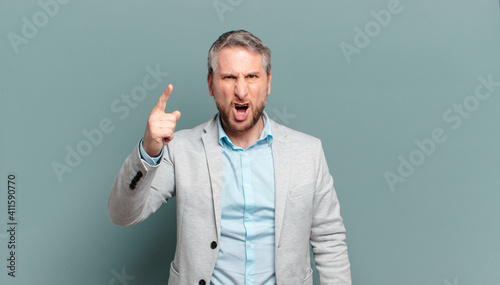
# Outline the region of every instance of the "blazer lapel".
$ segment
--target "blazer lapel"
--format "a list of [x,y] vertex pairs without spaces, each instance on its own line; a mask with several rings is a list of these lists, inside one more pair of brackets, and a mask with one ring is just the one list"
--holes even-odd
[[214,213],[214,218],[216,222],[216,230],[218,239],[220,238],[221,216],[221,204],[222,182],[222,152],[221,147],[218,141],[218,134],[217,115],[205,125],[205,132],[202,136],[202,139],[205,150],[211,184]]
[[273,135],[272,149],[274,165],[275,179],[275,239],[276,245],[278,245],[280,239],[284,216],[289,185],[291,169],[292,154],[290,151],[290,147],[286,140],[286,133],[280,125],[271,120],[271,127]]

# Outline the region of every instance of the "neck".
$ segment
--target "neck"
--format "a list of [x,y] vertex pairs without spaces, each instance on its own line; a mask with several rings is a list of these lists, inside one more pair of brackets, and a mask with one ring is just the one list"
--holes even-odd
[[245,131],[235,131],[226,126],[224,122],[222,122],[222,126],[227,135],[233,144],[243,149],[245,149],[252,145],[259,139],[264,128],[264,121],[261,117],[255,125],[249,129]]

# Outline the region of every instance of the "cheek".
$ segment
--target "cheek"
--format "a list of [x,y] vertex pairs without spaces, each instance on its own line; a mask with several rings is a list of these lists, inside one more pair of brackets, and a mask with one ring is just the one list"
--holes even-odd
[[226,98],[230,97],[233,93],[234,89],[232,86],[225,84],[227,85],[222,85],[218,86],[217,93],[218,93],[220,97]]
[[224,101],[226,96],[227,91],[223,87],[223,86],[218,85],[220,86],[214,86],[213,93],[215,99],[220,102]]
[[228,97],[221,93],[219,93],[214,96],[214,97],[216,104],[217,104],[222,107],[224,107],[224,109],[231,105],[231,101],[228,98]]
[[266,101],[269,91],[267,87],[267,84],[264,84],[259,86],[255,88],[254,87],[253,94],[255,94],[257,100],[260,101]]

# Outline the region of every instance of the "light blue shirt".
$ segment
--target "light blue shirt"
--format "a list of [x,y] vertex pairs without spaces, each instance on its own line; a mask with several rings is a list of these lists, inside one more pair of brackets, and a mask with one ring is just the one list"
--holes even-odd
[[251,146],[244,150],[234,145],[223,130],[220,120],[218,118],[219,142],[223,150],[223,179],[221,225],[221,235],[219,243],[219,253],[211,282],[215,285],[224,284],[275,284],[275,211],[275,186],[273,160],[271,147],[272,137],[271,128],[267,114],[263,113],[264,128],[259,139]]
[[[217,117],[219,133],[219,143],[222,147],[223,169],[223,180],[221,220],[221,236],[219,242],[219,252],[211,281],[213,285],[238,284],[252,285],[257,284],[276,284],[275,270],[275,186],[273,161],[271,144],[273,139],[268,115],[263,111],[264,128],[259,139],[252,145],[244,150],[234,145],[223,130],[219,117]],[[163,152],[158,157],[150,158],[144,150],[140,141],[140,150],[142,158],[151,165],[158,164]]]

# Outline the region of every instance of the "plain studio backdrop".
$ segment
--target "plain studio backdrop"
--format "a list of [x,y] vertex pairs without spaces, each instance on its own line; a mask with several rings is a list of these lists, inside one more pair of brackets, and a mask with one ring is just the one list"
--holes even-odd
[[216,107],[206,88],[206,60],[208,49],[221,33],[236,29],[248,29],[272,49],[272,91],[265,111],[277,122],[320,138],[333,176],[346,228],[354,284],[387,285],[431,285],[500,285],[500,206],[500,134],[498,127],[500,120],[500,17],[498,0],[455,1],[449,0],[266,1],[226,0],[184,1],[106,1],[32,0],[28,1],[3,1],[0,5],[0,186],[0,284],[166,284],[176,242],[175,198],[143,223],[129,228],[116,227],[108,219],[107,204],[110,188],[123,161],[142,137],[150,111],[169,82],[175,86],[166,111],[181,110],[178,129],[193,128],[215,114]]

